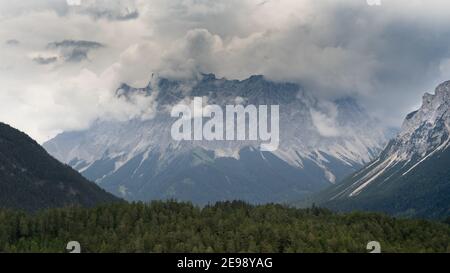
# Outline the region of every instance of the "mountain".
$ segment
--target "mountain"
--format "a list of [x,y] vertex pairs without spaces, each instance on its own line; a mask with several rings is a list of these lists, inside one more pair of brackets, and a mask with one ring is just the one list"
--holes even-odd
[[[192,201],[199,204],[218,201],[239,199],[254,203],[297,201],[300,197],[320,190],[339,181],[372,160],[382,149],[386,141],[385,132],[375,120],[371,119],[355,100],[346,98],[325,102],[316,98],[297,84],[271,81],[262,76],[253,76],[244,80],[218,79],[214,74],[204,74],[193,80],[173,80],[154,77],[147,87],[134,88],[124,84],[115,92],[119,99],[134,101],[137,95],[152,99],[152,106],[155,110],[140,117],[124,121],[110,119],[96,121],[88,130],[62,133],[43,145],[48,152],[63,162],[68,164],[105,189],[129,200],[175,199]],[[219,105],[223,108],[227,105],[279,105],[280,145],[274,152],[260,150],[261,141],[186,141],[176,141],[171,138],[171,127],[175,120],[170,115],[170,109],[181,102],[191,101],[195,97],[207,98],[207,103]]]
[[70,167],[59,162],[53,158],[37,143],[25,134],[5,124],[0,123],[0,207],[22,209],[28,211],[35,211],[41,209],[55,207],[60,207],[70,205],[92,206],[101,203],[105,203],[118,201],[119,199],[106,192],[93,183],[88,181]]
[[400,132],[387,146],[378,158],[361,170],[350,177],[344,182],[327,190],[316,197],[316,201],[327,207],[346,211],[354,209],[380,211],[400,216],[410,216],[436,218],[450,217],[450,92],[450,81],[440,84],[435,91],[435,95],[426,93],[423,98],[423,103],[420,109],[407,115]]

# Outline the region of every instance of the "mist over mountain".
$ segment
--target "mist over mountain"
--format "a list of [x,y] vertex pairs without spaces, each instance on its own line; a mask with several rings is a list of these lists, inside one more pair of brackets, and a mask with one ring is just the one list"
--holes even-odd
[[439,218],[450,215],[450,114],[450,80],[437,86],[434,94],[425,93],[422,105],[418,110],[408,114],[398,135],[389,143],[380,156],[362,170],[358,172],[339,185],[332,187],[315,198],[325,206],[345,211],[359,209],[381,211],[401,216],[413,216]]
[[[320,101],[297,84],[271,81],[260,75],[243,80],[229,80],[204,73],[200,78],[193,80],[172,80],[155,77],[145,88],[134,88],[124,83],[115,94],[122,98],[131,100],[138,94],[154,99],[154,109],[148,116],[127,121],[107,120],[98,120],[88,130],[63,133],[44,144],[47,151],[60,160],[68,164],[105,189],[129,200],[148,200],[174,198],[202,204],[215,201],[239,199],[255,203],[272,202],[288,202],[317,191],[339,181],[376,157],[387,141],[384,128],[367,114],[354,99],[348,97],[332,101]],[[280,105],[280,143],[277,151],[265,152],[259,149],[261,141],[174,141],[169,133],[175,119],[170,116],[170,108],[181,102],[189,103],[193,97],[202,97],[208,104],[227,105]]]

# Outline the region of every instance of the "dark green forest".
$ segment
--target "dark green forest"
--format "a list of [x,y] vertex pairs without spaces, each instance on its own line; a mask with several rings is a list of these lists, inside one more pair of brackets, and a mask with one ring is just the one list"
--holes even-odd
[[263,205],[255,206],[240,202],[223,202],[201,208],[188,203],[180,203],[172,201],[145,203],[119,203],[91,208],[73,207],[40,211],[34,214],[9,210],[0,210],[0,252],[66,252],[66,244],[70,241],[79,241],[83,252],[254,252],[368,252],[365,247],[369,241],[380,241],[383,252],[450,252],[450,224],[414,219],[398,219],[375,213],[359,213],[337,214],[325,209],[317,208],[299,209],[278,205]]
[[61,163],[52,157],[36,142],[25,134],[7,125],[0,122],[0,207],[22,209],[28,211],[35,211],[47,208],[58,207],[63,207],[69,205],[77,205],[89,207],[102,203],[120,202],[120,199],[108,193],[97,185],[89,181],[70,167]]

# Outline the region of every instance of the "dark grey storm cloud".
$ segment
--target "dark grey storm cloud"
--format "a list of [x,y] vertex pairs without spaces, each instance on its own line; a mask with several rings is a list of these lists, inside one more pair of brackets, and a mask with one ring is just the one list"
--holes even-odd
[[5,40],[5,44],[11,46],[16,46],[20,44],[20,42],[18,40],[14,39],[10,39],[6,41]]
[[105,19],[111,21],[118,21],[133,20],[138,18],[140,14],[133,0],[81,0],[77,3],[79,1],[63,0],[32,0],[10,1],[0,1],[0,16],[9,16],[13,17],[32,12],[37,10],[40,11],[53,11],[59,16],[63,17],[74,14],[80,14],[89,16],[95,19]]
[[93,50],[105,47],[105,45],[101,43],[93,41],[79,40],[62,40],[64,41],[48,43],[47,48],[50,49],[55,49],[60,51],[63,57],[66,62],[80,62],[84,60],[88,59],[88,55],[91,50]]
[[[178,30],[189,32],[182,41],[177,41],[178,48],[163,57],[158,68],[168,75],[180,74],[188,69],[217,74],[229,78],[244,78],[254,74],[263,74],[272,79],[283,81],[294,81],[326,99],[350,95],[359,99],[373,113],[389,125],[399,126],[405,114],[420,103],[423,92],[430,91],[442,81],[450,79],[450,17],[444,12],[450,8],[449,1],[410,1],[402,0],[382,1],[382,6],[369,6],[364,0],[324,1],[279,1],[279,5],[272,0],[254,10],[264,9],[281,10],[286,17],[277,17],[277,12],[261,13],[259,23],[267,28],[258,29],[262,25],[254,24],[252,29],[247,29],[248,24],[239,27],[234,24],[240,20],[218,20],[228,12],[214,13],[189,13],[190,9],[177,9],[174,18],[181,22],[175,26],[172,20],[164,21],[158,30],[163,36]],[[244,9],[230,9],[230,16],[248,18],[251,13]],[[239,35],[239,31],[251,32],[249,35]],[[210,16],[214,16],[217,20],[211,21]],[[192,24],[198,29],[192,31]]]
[[64,40],[60,42],[53,42],[48,44],[48,47],[53,48],[83,48],[92,49],[104,47],[104,45],[98,42],[93,41],[77,40]]
[[137,19],[139,16],[139,12],[136,10],[127,10],[126,12],[120,13],[115,12],[106,10],[87,10],[82,12],[84,13],[91,16],[96,19],[106,19],[112,21],[123,21]]
[[32,59],[32,60],[36,63],[40,65],[45,65],[57,62],[58,60],[58,58],[56,57],[45,57],[39,56]]
[[[432,91],[437,84],[441,81],[450,79],[450,74],[446,75],[442,65],[445,61],[450,59],[450,22],[441,18],[417,18],[414,14],[399,16],[392,16],[389,11],[390,6],[383,6],[380,10],[367,8],[360,8],[356,10],[349,9],[345,4],[336,7],[329,19],[327,40],[322,40],[327,47],[343,48],[349,52],[363,56],[364,62],[374,62],[369,71],[369,90],[352,90],[356,95],[360,95],[371,111],[386,119],[396,115],[399,111],[405,112],[420,99],[421,95],[426,91]],[[326,90],[326,92],[340,94],[347,90]],[[338,72],[343,75],[349,74],[352,70],[344,69]],[[365,63],[355,63],[354,67],[363,67]],[[386,113],[387,108],[391,110],[392,114]],[[321,30],[315,27],[316,32]]]
[[111,21],[120,21],[133,20],[138,18],[140,14],[135,5],[135,1],[123,0],[119,1],[101,0],[83,0],[85,1],[80,1],[79,5],[69,5],[68,12],[73,12],[90,16],[95,19],[105,19]]

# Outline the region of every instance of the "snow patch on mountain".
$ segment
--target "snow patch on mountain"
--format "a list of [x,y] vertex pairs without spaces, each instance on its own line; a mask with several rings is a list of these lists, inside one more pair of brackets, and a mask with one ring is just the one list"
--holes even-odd
[[[353,183],[356,188],[348,193],[349,197],[355,196],[359,194],[379,177],[388,171],[396,169],[396,173],[400,172],[403,177],[408,174],[432,156],[449,148],[450,142],[450,80],[439,85],[436,89],[434,94],[426,93],[423,97],[423,102],[421,107],[407,116],[397,137],[390,142],[386,149],[377,160],[358,173],[368,173]],[[339,196],[348,191],[347,188],[335,197]]]

